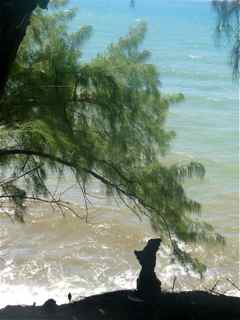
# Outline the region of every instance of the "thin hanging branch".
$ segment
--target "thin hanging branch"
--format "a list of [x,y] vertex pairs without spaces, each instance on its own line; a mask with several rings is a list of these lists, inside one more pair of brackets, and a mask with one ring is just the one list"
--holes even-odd
[[39,165],[26,171],[22,174],[18,176],[14,176],[6,179],[6,180],[0,182],[0,187],[4,186],[4,185],[12,183],[28,175],[34,171],[36,171],[42,167],[44,165],[41,165],[43,164]]
[[[41,197],[27,195],[24,199],[27,201],[37,201],[49,204],[50,205],[54,205],[58,207],[60,210],[60,206],[61,208],[69,210],[75,216],[81,219],[83,219],[83,217],[78,214],[72,207],[72,205],[70,202],[61,200],[62,199],[53,199],[49,200],[45,198],[41,198]],[[5,195],[0,195],[0,199],[10,199],[15,195],[9,194],[3,194]]]

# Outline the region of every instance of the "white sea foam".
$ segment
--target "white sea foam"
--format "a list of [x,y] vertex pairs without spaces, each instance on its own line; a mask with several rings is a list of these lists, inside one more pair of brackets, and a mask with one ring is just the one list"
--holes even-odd
[[8,209],[7,207],[5,208],[0,208],[0,214],[8,214],[9,216],[13,216],[14,214],[14,210],[12,209]]
[[193,60],[197,60],[202,59],[205,57],[202,55],[195,55],[191,54],[187,56],[189,57],[189,58]]
[[49,292],[48,288],[44,287],[38,287],[22,285],[11,285],[3,283],[0,283],[1,288],[0,291],[1,295],[0,306],[1,308],[6,306],[7,305],[30,305],[34,303],[32,302],[36,302],[38,306],[39,305],[43,304],[44,302],[52,296],[54,296],[54,292]]

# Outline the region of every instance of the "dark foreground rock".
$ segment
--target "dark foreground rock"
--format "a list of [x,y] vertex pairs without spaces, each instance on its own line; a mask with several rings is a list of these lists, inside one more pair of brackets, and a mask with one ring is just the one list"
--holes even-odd
[[[54,299],[50,299],[45,302],[43,306],[38,307],[34,306],[8,306],[0,311],[0,320],[45,320],[49,319],[56,320],[137,320],[173,320],[177,319],[182,320],[240,320],[240,298],[211,294],[207,292],[197,291],[175,293],[165,292],[161,292],[161,283],[154,272],[156,261],[156,253],[162,240],[158,238],[156,239],[150,239],[142,250],[135,252],[136,257],[142,267],[137,282],[137,290],[125,290],[95,295],[76,302],[62,305],[57,305]],[[68,296],[69,302],[73,298],[69,292]]]
[[49,319],[80,320],[146,320],[173,320],[177,319],[182,320],[222,320],[240,320],[240,298],[221,295],[215,295],[205,292],[197,291],[174,293],[162,292],[154,303],[147,303],[137,297],[136,292],[131,290],[124,290],[91,296],[80,301],[62,305],[57,305],[54,300],[49,301],[42,306],[8,306],[0,311],[0,320],[45,320]]

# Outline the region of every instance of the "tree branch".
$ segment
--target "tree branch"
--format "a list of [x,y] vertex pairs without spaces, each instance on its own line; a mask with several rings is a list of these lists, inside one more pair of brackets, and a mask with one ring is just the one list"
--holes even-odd
[[[60,199],[52,199],[50,200],[38,197],[32,196],[27,196],[26,195],[25,200],[30,201],[37,201],[57,206],[60,210],[60,206],[61,207],[70,211],[77,217],[82,219],[84,217],[82,217],[71,207],[71,203],[67,202],[68,201],[63,201]],[[15,195],[10,194],[6,194],[4,195],[0,195],[0,199],[10,199]]]
[[[20,155],[29,155],[47,159],[51,161],[57,162],[66,166],[74,169],[76,166],[76,164],[61,158],[44,152],[32,150],[16,149],[12,148],[14,149],[6,149],[0,150],[0,158],[1,156]],[[151,211],[157,211],[154,207],[150,206],[142,199],[137,196],[137,195],[127,191],[118,185],[113,183],[106,178],[94,171],[83,167],[78,167],[78,169],[92,176],[104,184],[111,187],[122,194],[133,200],[138,201],[140,205]],[[167,232],[171,243],[174,249],[174,243],[171,234],[170,228],[167,221],[164,216],[158,213],[161,219],[162,220]]]
[[38,166],[33,168],[29,170],[18,176],[9,178],[5,181],[3,181],[0,183],[0,187],[4,186],[3,185],[11,183],[27,175],[36,170],[37,170],[43,166],[44,165],[40,165]]
[[27,28],[29,24],[32,13],[36,8],[38,6],[42,8],[46,8],[48,4],[49,0],[26,0],[22,1],[16,0],[1,0],[0,3],[0,99],[4,92],[5,86],[7,82],[11,67],[16,57],[18,49],[25,35]]

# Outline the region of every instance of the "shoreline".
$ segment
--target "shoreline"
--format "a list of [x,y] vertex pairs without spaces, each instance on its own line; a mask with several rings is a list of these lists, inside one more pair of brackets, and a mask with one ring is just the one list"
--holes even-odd
[[91,296],[79,301],[62,305],[57,305],[53,298],[46,301],[43,306],[9,306],[0,310],[0,320],[35,320],[39,319],[43,320],[51,318],[53,320],[58,319],[67,320],[72,319],[76,320],[80,319],[93,320],[113,319],[116,320],[142,320],[147,319],[151,320],[158,319],[165,320],[181,318],[185,320],[195,319],[198,320],[234,320],[240,317],[240,298],[233,297],[229,297],[222,295],[216,295],[201,291],[197,291],[174,293],[165,292],[160,293],[155,303],[146,302],[140,299],[136,299],[136,291],[132,290],[121,290],[123,291],[108,292],[103,294]]

